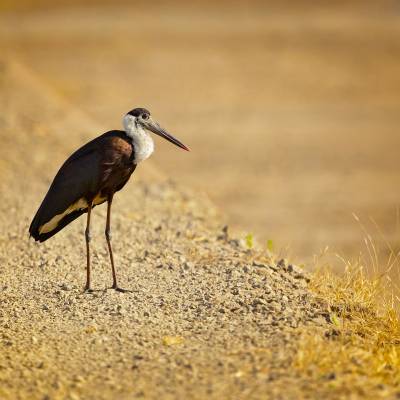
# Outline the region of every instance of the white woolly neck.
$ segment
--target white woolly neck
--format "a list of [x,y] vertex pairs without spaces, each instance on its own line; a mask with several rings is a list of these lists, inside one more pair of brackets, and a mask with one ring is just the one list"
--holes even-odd
[[123,119],[123,123],[126,134],[132,139],[134,148],[134,163],[137,164],[146,159],[153,153],[154,149],[154,142],[150,135],[140,124],[134,116],[127,114]]

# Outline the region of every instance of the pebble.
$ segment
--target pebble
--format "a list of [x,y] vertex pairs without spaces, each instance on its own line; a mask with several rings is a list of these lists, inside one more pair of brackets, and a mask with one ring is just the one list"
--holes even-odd
[[69,291],[72,290],[72,287],[66,283],[63,283],[60,287],[61,289],[65,291]]

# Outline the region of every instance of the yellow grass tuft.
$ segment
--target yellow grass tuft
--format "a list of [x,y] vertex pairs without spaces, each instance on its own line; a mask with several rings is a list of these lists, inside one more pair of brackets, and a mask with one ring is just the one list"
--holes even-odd
[[297,354],[294,360],[294,367],[311,378],[318,380],[330,390],[334,389],[341,393],[372,394],[372,390],[380,390],[382,395],[392,393],[400,383],[400,323],[396,307],[396,297],[390,294],[392,290],[388,285],[390,281],[385,279],[385,274],[370,278],[361,264],[347,264],[344,274],[340,276],[327,269],[319,270],[314,274],[310,283],[310,288],[320,300],[326,303],[331,326],[328,330],[315,331],[305,330],[300,338]]

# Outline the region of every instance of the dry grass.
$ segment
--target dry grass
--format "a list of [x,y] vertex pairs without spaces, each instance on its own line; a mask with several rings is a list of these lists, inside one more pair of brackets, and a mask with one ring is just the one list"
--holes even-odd
[[310,283],[310,289],[327,305],[328,315],[333,327],[327,331],[316,332],[307,330],[302,334],[294,364],[297,369],[311,378],[320,381],[327,391],[334,391],[344,396],[351,394],[375,398],[379,394],[384,397],[395,394],[400,382],[400,338],[399,299],[394,294],[396,290],[392,285],[389,274],[397,262],[397,256],[391,255],[387,263],[386,273],[373,275],[370,270],[379,271],[376,264],[379,260],[371,237],[367,235],[366,244],[372,267],[366,268],[361,261],[347,263],[342,277],[327,268],[320,269],[315,272]]

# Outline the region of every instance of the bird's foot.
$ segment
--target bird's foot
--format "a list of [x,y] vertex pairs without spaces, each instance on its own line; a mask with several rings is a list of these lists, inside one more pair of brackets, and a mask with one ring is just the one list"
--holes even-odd
[[84,291],[84,293],[93,293],[93,289],[88,286],[85,286]]
[[116,285],[114,285],[110,288],[113,289],[118,292],[124,293],[128,293],[132,291],[130,290],[121,288]]

